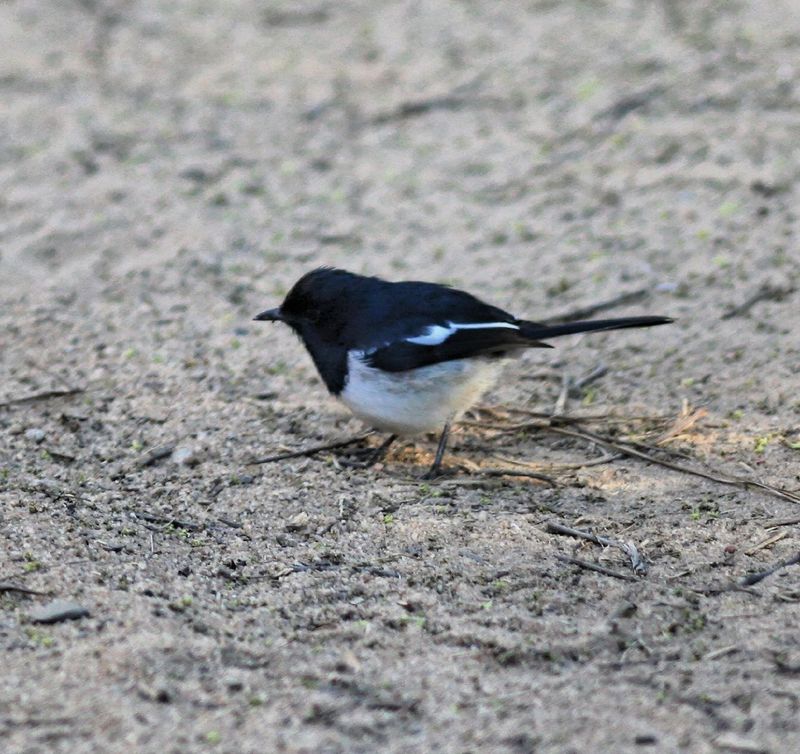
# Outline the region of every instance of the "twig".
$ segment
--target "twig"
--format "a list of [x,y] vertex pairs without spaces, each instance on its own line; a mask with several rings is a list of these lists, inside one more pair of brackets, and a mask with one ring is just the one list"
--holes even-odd
[[[586,431],[578,431],[553,425],[551,421],[554,417],[545,416],[548,421],[534,421],[511,425],[496,425],[479,422],[462,422],[462,424],[496,430],[500,432],[514,432],[526,430],[541,430],[579,439],[598,444],[619,452],[675,471],[700,477],[710,481],[743,489],[757,488],[781,499],[800,504],[800,496],[788,490],[771,485],[756,479],[731,475],[725,475],[720,472],[708,472],[664,460],[631,446],[636,445],[659,452],[666,452],[661,448],[655,448],[639,443],[628,442],[622,444],[597,434]],[[568,423],[580,423],[579,417]],[[557,417],[561,419],[570,419],[570,417]]]
[[760,550],[770,546],[774,544],[788,536],[788,532],[784,530],[773,535],[761,541],[744,551],[746,555],[751,556]]
[[640,575],[646,574],[648,569],[646,563],[639,553],[638,550],[632,542],[624,542],[617,540],[596,535],[594,533],[572,528],[553,522],[547,522],[546,529],[549,533],[578,537],[605,547],[614,547],[619,549],[629,557],[633,571]]
[[462,424],[496,430],[500,432],[518,432],[524,430],[541,430],[584,440],[601,445],[629,456],[670,469],[721,484],[747,489],[753,487],[763,490],[769,494],[794,503],[800,503],[800,496],[788,490],[768,484],[757,479],[704,471],[661,459],[636,447],[658,452],[671,452],[661,448],[656,448],[640,443],[628,442],[622,444],[592,432],[567,429],[553,425],[556,418],[564,423],[579,424],[582,420],[577,417],[554,417],[543,414],[547,421],[537,421],[508,425],[496,425],[479,422],[462,422]]
[[630,439],[624,439],[624,444],[634,449],[639,450],[647,454],[652,452],[665,454],[674,457],[690,461],[694,460],[690,454],[667,446],[657,446],[642,442]]
[[[606,464],[624,458],[624,454],[616,453],[607,453],[602,456],[597,458],[582,462],[570,463],[561,463],[547,464],[544,468],[549,471],[555,472],[576,470]],[[530,469],[532,465],[527,462],[505,456],[495,454],[491,457],[503,463],[508,463]]]
[[720,648],[709,652],[702,658],[705,660],[710,660],[717,659],[731,653],[735,652],[740,651],[740,647],[737,645],[728,645]]
[[171,455],[177,444],[177,442],[171,442],[150,449],[137,463],[138,467],[145,468],[153,465],[160,460]]
[[560,393],[556,402],[550,419],[551,423],[558,423],[565,412],[567,401],[569,397],[577,398],[581,396],[581,391],[584,387],[601,378],[608,372],[608,367],[602,364],[600,364],[588,374],[578,379],[573,378],[565,373],[562,378],[562,384]]
[[551,477],[539,472],[517,470],[498,468],[479,468],[474,472],[470,472],[477,475],[491,477],[497,477],[508,476],[530,478],[542,481],[554,487],[558,486],[556,481]]
[[5,592],[16,592],[31,595],[46,595],[49,593],[46,592],[30,589],[26,587],[5,582],[0,582],[0,593]]
[[792,526],[800,523],[800,517],[792,517],[794,518],[783,519],[779,519],[768,523],[764,525],[764,529],[769,529],[781,527],[786,526]]
[[614,454],[608,453],[600,457],[582,463],[566,464],[559,465],[557,468],[561,468],[565,470],[576,470],[601,465],[619,460],[625,457],[624,454],[618,453]]
[[689,474],[722,484],[747,489],[752,486],[761,489],[779,498],[793,502],[800,503],[800,497],[784,489],[773,486],[758,480],[735,476],[722,476],[718,472],[710,473],[660,459],[647,453],[615,442],[596,434],[588,432],[580,432],[559,427],[543,426],[542,429],[560,434],[577,438],[603,445],[628,455],[680,472]]
[[605,364],[600,364],[586,375],[582,377],[572,381],[569,390],[570,395],[574,397],[579,397],[582,389],[606,375],[610,369]]
[[351,438],[331,443],[315,446],[301,450],[288,452],[275,455],[260,459],[254,459],[248,462],[247,465],[252,465],[270,463],[294,458],[311,456],[328,450],[332,450],[348,446],[362,441],[368,438],[372,433],[368,433]]
[[133,515],[137,518],[151,523],[162,524],[166,526],[171,526],[189,531],[197,531],[206,528],[203,524],[187,521],[180,520],[172,517],[166,517],[144,511],[132,511]]
[[466,106],[471,99],[463,96],[446,95],[426,99],[404,102],[392,110],[377,114],[370,119],[371,124],[379,125],[394,121],[403,120],[430,112],[434,110],[457,110]]
[[666,92],[666,88],[660,85],[656,85],[643,90],[623,97],[609,107],[599,112],[593,116],[594,120],[608,119],[612,121],[620,120],[628,114],[649,104],[650,101]]
[[49,390],[23,397],[7,400],[0,403],[0,408],[6,408],[14,405],[18,405],[46,400],[54,398],[64,397],[79,394],[86,391],[82,388],[70,388],[66,389],[57,389]]
[[593,571],[601,574],[628,581],[636,581],[635,577],[597,565],[593,563],[564,555],[556,554],[556,559],[562,562],[569,564],[574,565],[583,569]]
[[754,585],[759,583],[776,572],[784,568],[800,564],[800,551],[795,556],[780,562],[763,571],[752,573],[747,575],[736,581],[717,587],[688,587],[693,592],[704,595],[713,596],[733,591],[739,591],[751,594],[758,595],[757,591],[750,588]]
[[747,587],[758,583],[779,570],[791,566],[800,564],[800,552],[799,552],[791,558],[779,562],[766,570],[747,575],[738,581],[736,585]]
[[565,372],[562,378],[562,385],[561,390],[553,409],[553,418],[557,417],[564,414],[572,380]]
[[[453,487],[460,487],[480,489],[498,489],[504,484],[500,481],[489,478],[483,479],[479,478],[457,477],[447,477],[442,477],[425,481],[429,484],[448,488]],[[419,482],[418,478],[409,476],[400,480],[408,483]]]
[[730,309],[721,316],[722,320],[730,319],[747,313],[759,302],[766,300],[780,301],[795,291],[794,287],[783,288],[767,284],[763,284],[759,289],[741,304]]
[[[463,426],[496,431],[501,434],[508,434],[529,429],[544,429],[550,425],[547,421],[525,422],[515,424],[506,424],[492,423],[480,421],[462,420],[458,424]],[[562,417],[553,416],[552,414],[545,415],[551,417],[554,421],[562,419]]]
[[671,426],[654,440],[655,444],[659,446],[667,442],[684,433],[700,420],[707,416],[708,412],[705,408],[701,408],[691,411],[687,405]]
[[[674,418],[670,415],[642,415],[620,416],[614,413],[580,414],[573,414],[557,417],[558,423],[568,424],[573,423],[586,423],[607,422],[622,423],[638,421],[664,422]],[[551,413],[511,406],[494,407],[484,406],[476,406],[474,410],[480,413],[488,414],[498,419],[504,419],[509,414],[521,414],[532,418],[545,419],[553,418]],[[470,424],[466,421],[462,421],[458,424]],[[479,424],[473,421],[473,425]]]
[[583,319],[594,315],[600,312],[605,311],[646,298],[651,292],[650,287],[637,290],[621,294],[613,298],[606,301],[572,310],[556,316],[541,320],[542,324],[557,324],[566,323]]
[[484,104],[488,106],[503,104],[492,98],[476,96],[476,93],[484,77],[482,74],[469,81],[461,84],[447,94],[403,102],[393,109],[374,115],[368,122],[374,125],[381,125],[389,122],[402,120],[423,115],[432,111],[439,110],[455,111],[471,105]]

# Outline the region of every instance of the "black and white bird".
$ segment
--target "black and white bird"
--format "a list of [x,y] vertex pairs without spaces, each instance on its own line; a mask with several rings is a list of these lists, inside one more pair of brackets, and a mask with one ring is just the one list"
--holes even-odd
[[398,435],[412,435],[435,431],[441,433],[435,460],[428,474],[433,477],[439,471],[451,423],[462,415],[495,382],[505,361],[532,347],[552,347],[543,340],[573,333],[668,324],[673,320],[655,315],[546,325],[520,319],[465,292],[443,285],[419,281],[391,282],[324,266],[310,272],[298,280],[279,307],[259,313],[254,320],[286,322],[302,340],[329,392],[340,399],[356,416],[374,428],[392,434],[371,459],[378,459]]

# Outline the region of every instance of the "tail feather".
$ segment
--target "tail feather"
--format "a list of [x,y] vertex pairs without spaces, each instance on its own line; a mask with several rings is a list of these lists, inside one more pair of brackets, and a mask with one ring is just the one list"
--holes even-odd
[[565,335],[583,332],[609,330],[640,327],[646,327],[672,323],[672,318],[657,316],[640,316],[601,320],[571,322],[562,324],[548,325],[527,321],[520,321],[520,333],[526,338],[537,340],[544,340]]

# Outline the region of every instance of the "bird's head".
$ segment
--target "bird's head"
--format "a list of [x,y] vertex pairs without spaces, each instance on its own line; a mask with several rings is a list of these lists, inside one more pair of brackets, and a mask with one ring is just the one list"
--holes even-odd
[[279,321],[287,324],[305,339],[312,335],[326,339],[334,339],[344,326],[344,318],[353,302],[353,283],[358,277],[346,271],[328,267],[322,267],[309,272],[298,280],[289,292],[280,306],[261,312],[253,318],[258,321]]

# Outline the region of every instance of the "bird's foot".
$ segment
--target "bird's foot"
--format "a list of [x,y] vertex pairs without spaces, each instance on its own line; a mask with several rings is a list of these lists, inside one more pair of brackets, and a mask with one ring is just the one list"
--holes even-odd
[[391,436],[379,446],[374,448],[371,447],[356,449],[347,453],[347,457],[338,459],[338,463],[342,466],[346,468],[364,469],[369,468],[383,459],[386,455],[389,448],[396,438],[395,434]]
[[451,476],[456,473],[459,467],[452,468],[450,467],[446,467],[441,463],[434,463],[428,470],[419,477],[422,480],[427,481],[445,478]]

